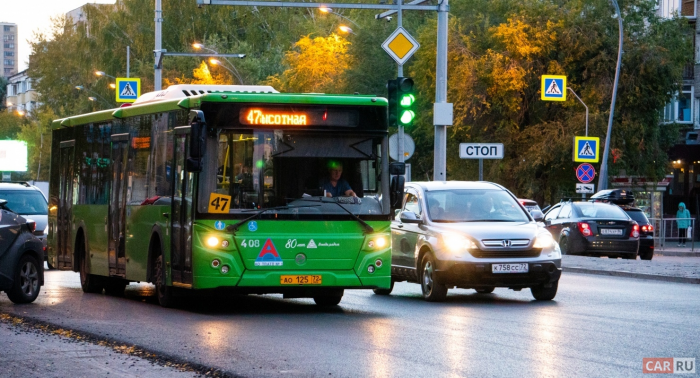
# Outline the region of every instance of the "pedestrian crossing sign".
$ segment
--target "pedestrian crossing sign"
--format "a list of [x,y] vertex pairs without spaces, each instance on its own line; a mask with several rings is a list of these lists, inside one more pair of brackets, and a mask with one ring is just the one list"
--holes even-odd
[[134,102],[140,95],[140,78],[116,78],[116,102]]
[[567,86],[566,76],[554,75],[543,75],[541,81],[541,99],[547,101],[566,101],[566,84]]
[[574,139],[574,161],[578,162],[599,163],[599,151],[600,141],[598,137],[590,137],[576,136]]

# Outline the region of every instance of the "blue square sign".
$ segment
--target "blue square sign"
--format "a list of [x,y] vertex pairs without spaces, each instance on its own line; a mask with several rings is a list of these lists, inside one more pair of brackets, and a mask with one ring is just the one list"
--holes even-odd
[[600,143],[598,137],[582,137],[576,136],[574,139],[574,161],[578,162],[599,163],[599,149]]
[[134,102],[140,95],[140,78],[116,78],[116,102]]
[[543,75],[541,82],[541,99],[547,101],[566,101],[566,87],[567,83],[566,76],[558,75]]

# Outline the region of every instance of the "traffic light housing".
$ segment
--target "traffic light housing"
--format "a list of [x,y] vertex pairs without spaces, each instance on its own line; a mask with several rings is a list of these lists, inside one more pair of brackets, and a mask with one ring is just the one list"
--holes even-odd
[[414,83],[413,79],[405,77],[400,77],[396,79],[397,97],[397,121],[399,126],[411,126],[416,116],[415,110],[415,106]]
[[398,124],[398,111],[399,107],[398,102],[398,92],[397,81],[399,80],[391,79],[393,80],[388,80],[387,84],[388,96],[387,95],[388,103],[388,127],[396,127]]

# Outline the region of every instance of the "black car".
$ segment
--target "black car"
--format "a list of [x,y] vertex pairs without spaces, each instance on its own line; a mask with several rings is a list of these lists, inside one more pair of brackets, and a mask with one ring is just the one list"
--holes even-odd
[[640,225],[640,238],[639,255],[641,260],[652,260],[654,252],[654,227],[648,219],[642,209],[633,206],[634,198],[632,192],[620,189],[602,190],[591,197],[591,201],[602,202],[607,202],[615,204],[619,206],[634,220]]
[[7,201],[0,198],[0,291],[5,291],[12,302],[17,303],[26,303],[33,302],[39,294],[39,289],[43,284],[43,244],[33,233],[36,227],[36,223],[21,216],[5,207]]
[[566,201],[553,206],[545,215],[545,226],[559,243],[562,254],[597,256],[620,257],[627,259],[636,259],[639,247],[640,226],[632,219],[617,205],[599,202],[578,202]]

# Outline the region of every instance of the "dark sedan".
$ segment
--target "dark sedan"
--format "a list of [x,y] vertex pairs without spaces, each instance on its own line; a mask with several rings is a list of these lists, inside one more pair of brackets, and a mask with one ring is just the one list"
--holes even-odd
[[618,205],[596,202],[562,202],[552,207],[547,213],[544,220],[545,226],[559,243],[562,254],[597,256],[620,257],[627,259],[636,259],[639,247],[640,228],[636,221],[632,220]]
[[26,219],[5,207],[7,201],[0,198],[0,290],[6,292],[11,301],[15,303],[28,303],[34,301],[39,293],[39,289],[43,282],[43,243],[31,233],[35,232],[36,222]]

